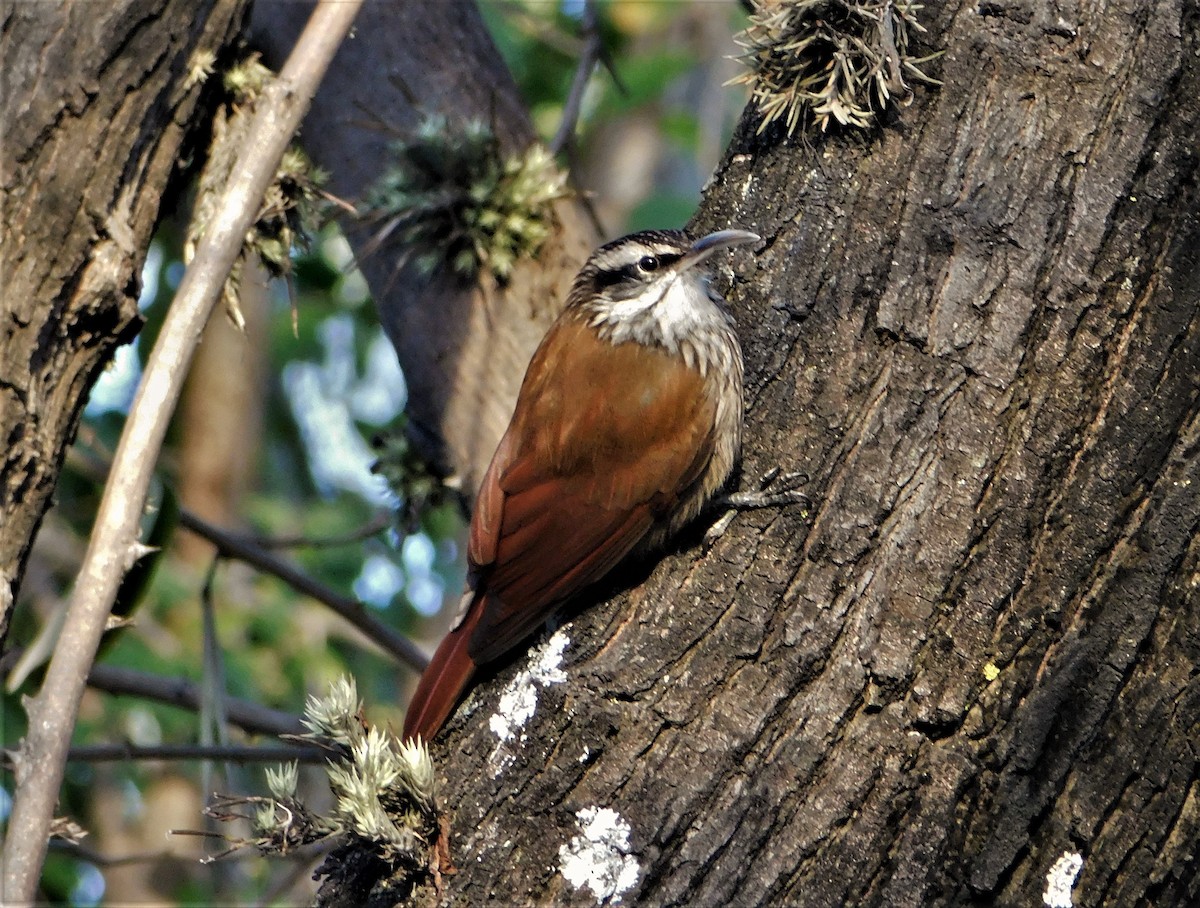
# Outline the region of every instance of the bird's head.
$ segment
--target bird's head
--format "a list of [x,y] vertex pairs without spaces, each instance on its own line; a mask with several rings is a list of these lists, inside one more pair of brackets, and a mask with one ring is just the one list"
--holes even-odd
[[738,229],[714,232],[694,241],[681,231],[644,231],[626,236],[601,246],[590,257],[575,280],[568,304],[583,309],[590,323],[615,343],[629,340],[675,348],[680,338],[696,329],[730,322],[723,299],[710,287],[710,272],[703,266],[711,256],[721,250],[760,241],[758,235]]

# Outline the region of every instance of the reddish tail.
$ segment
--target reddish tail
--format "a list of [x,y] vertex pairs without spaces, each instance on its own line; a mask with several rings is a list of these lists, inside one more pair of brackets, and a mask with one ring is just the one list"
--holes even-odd
[[482,613],[484,602],[477,600],[460,626],[449,633],[440,644],[422,676],[406,711],[403,735],[405,739],[420,737],[427,742],[433,738],[453,711],[473,676],[476,666],[468,651],[470,639]]

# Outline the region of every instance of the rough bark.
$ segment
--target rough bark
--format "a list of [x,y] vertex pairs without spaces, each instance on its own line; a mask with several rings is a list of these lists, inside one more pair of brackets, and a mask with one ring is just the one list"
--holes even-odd
[[[410,270],[395,272],[397,250],[387,247],[363,258],[375,228],[348,219],[343,223],[373,292],[383,326],[398,353],[410,393],[408,411],[413,437],[430,460],[458,478],[471,497],[509,420],[523,371],[536,345],[558,311],[579,262],[596,242],[575,200],[556,205],[557,231],[539,252],[537,262],[522,262],[503,287],[485,279],[480,288],[446,277],[431,281]],[[487,33],[478,10],[470,0],[446,0],[436,3],[401,0],[365,5],[356,22],[354,37],[338,54],[305,121],[300,141],[316,161],[332,173],[330,191],[348,200],[359,200],[390,164],[388,143],[414,132],[425,116],[438,114],[459,125],[476,118],[492,125],[505,154],[523,151],[536,139],[515,83]],[[287,47],[305,4],[266,3],[257,5],[251,34],[272,61]]]
[[746,119],[697,216],[698,228],[738,224],[766,237],[754,269],[742,271],[731,289],[747,357],[746,477],[775,466],[805,474],[812,508],[743,514],[709,551],[692,545],[622,582],[638,585],[570,621],[563,683],[544,673],[535,717],[506,742],[494,732],[502,688],[529,667],[521,658],[478,687],[437,747],[459,873],[445,881],[447,902],[589,904],[600,900],[561,873],[586,808],[612,808],[630,827],[627,846],[615,835],[610,871],[633,868],[622,902],[661,905],[1040,905],[1056,859],[1081,854],[1074,905],[1188,905],[1200,895],[1197,858],[1200,619],[1200,261],[1196,136],[1200,127],[1200,14],[1193,2],[1011,3],[928,5],[929,46],[947,51],[935,69],[945,87],[927,91],[870,137],[755,138]]
[[0,36],[4,83],[0,95],[0,127],[4,135],[0,174],[4,328],[0,340],[0,564],[0,642],[3,638],[30,544],[50,500],[66,448],[75,432],[88,390],[116,347],[132,338],[140,325],[137,307],[140,271],[166,187],[192,128],[202,81],[188,77],[199,50],[218,54],[240,29],[245,0],[212,0],[201,4],[171,0],[130,0],[121,3],[5,4]]

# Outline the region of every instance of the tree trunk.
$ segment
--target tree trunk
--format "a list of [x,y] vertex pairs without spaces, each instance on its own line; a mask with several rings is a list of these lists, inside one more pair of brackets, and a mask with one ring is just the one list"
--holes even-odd
[[[1200,894],[1197,735],[1200,730],[1200,540],[1200,295],[1197,134],[1200,129],[1200,12],[1182,2],[1047,5],[1015,2],[928,5],[926,45],[946,50],[935,71],[943,81],[867,139],[833,134],[788,142],[756,137],[750,111],[697,216],[697,230],[734,224],[765,236],[755,270],[741,270],[730,292],[747,355],[745,486],[771,466],[805,474],[812,507],[743,514],[710,550],[692,544],[663,560],[639,586],[581,614],[533,659],[520,658],[477,687],[437,749],[458,874],[445,880],[449,901],[547,903],[868,905],[1063,904],[1089,905],[1188,905]],[[540,700],[523,727],[504,686]]]
[[[504,286],[484,276],[477,287],[446,275],[425,278],[412,269],[396,270],[397,249],[387,246],[365,257],[378,225],[343,222],[373,293],[382,324],[397,351],[409,390],[410,435],[429,460],[456,477],[471,498],[511,415],[523,372],[538,342],[562,306],[577,264],[596,242],[575,199],[556,204],[557,228],[533,261],[522,261]],[[442,0],[438,3],[403,1],[366,4],[356,20],[354,35],[335,59],[307,116],[299,139],[317,163],[331,172],[331,191],[345,199],[357,202],[391,165],[390,143],[413,135],[426,116],[441,115],[456,129],[475,119],[491,125],[505,154],[523,153],[536,138],[516,86],[471,0]],[[296,4],[267,3],[256,6],[251,35],[272,62],[294,42],[292,33],[302,19]]]
[[0,130],[4,134],[0,186],[4,201],[0,237],[4,327],[0,342],[0,528],[0,643],[4,639],[12,606],[31,542],[50,500],[67,446],[73,437],[89,389],[115,348],[131,339],[141,325],[137,310],[140,272],[165,191],[191,130],[203,80],[195,77],[193,66],[202,51],[216,59],[240,28],[246,0],[129,0],[119,3],[5,4],[0,35],[4,85],[0,89]]

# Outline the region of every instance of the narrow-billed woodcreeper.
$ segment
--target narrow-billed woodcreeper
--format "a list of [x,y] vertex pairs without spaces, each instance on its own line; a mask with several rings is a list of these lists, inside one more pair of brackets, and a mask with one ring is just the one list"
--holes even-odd
[[610,242],[593,253],[576,277],[565,308],[537,349],[525,375],[512,418],[480,487],[470,528],[467,587],[455,626],[441,643],[419,683],[406,716],[404,736],[431,739],[453,711],[478,666],[493,661],[523,641],[569,597],[602,577],[629,553],[651,550],[695,517],[731,476],[739,452],[743,407],[743,360],[731,313],[711,284],[705,263],[716,251],[759,241],[753,233],[727,229],[693,242],[679,231],[644,231]]

